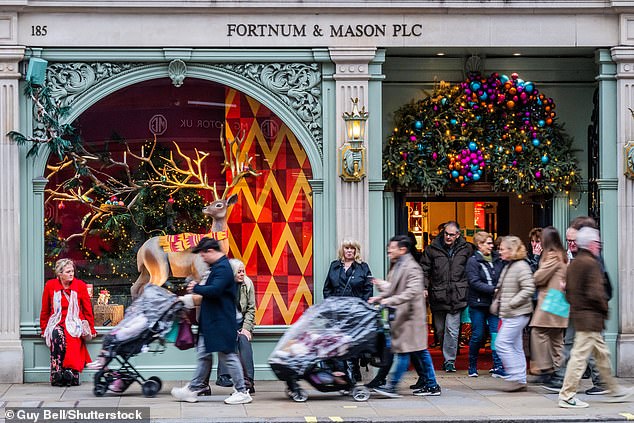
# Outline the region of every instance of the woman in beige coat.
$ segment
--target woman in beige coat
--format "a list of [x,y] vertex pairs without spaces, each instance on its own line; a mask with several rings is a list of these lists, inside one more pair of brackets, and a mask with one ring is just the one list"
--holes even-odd
[[502,322],[495,344],[497,353],[503,364],[504,368],[508,375],[503,389],[507,391],[526,390],[526,361],[523,348],[522,332],[528,323],[530,315],[533,311],[532,298],[535,288],[532,273],[529,265],[525,260],[527,255],[526,250],[521,240],[515,236],[508,236],[503,238],[500,247],[500,258],[508,263],[502,271],[497,287],[500,291],[500,299],[499,316]]
[[531,344],[531,354],[530,373],[534,375],[542,375],[546,380],[561,364],[564,331],[568,324],[568,318],[547,312],[541,309],[545,298],[549,290],[557,290],[563,294],[566,282],[567,258],[559,233],[554,227],[550,226],[543,229],[541,238],[543,251],[537,271],[533,275],[538,292],[537,306],[530,323],[532,328],[530,340]]
[[380,291],[379,295],[369,299],[369,303],[379,303],[384,306],[394,308],[393,317],[390,322],[391,342],[391,349],[397,358],[397,364],[391,380],[388,384],[374,389],[377,393],[390,397],[398,397],[397,386],[408,367],[410,354],[416,354],[424,369],[424,374],[419,376],[423,377],[426,382],[425,386],[421,389],[414,391],[414,395],[427,396],[440,396],[441,390],[436,381],[431,356],[427,350],[427,332],[425,299],[423,295],[423,270],[410,253],[410,242],[408,236],[395,236],[389,242],[387,251],[392,267],[387,276],[387,280],[376,280],[372,281]]

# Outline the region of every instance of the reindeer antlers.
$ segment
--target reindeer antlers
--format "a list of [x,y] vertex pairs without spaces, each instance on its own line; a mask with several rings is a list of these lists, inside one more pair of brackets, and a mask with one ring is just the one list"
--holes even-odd
[[[46,191],[49,195],[46,201],[69,201],[80,202],[90,208],[90,213],[85,216],[82,226],[83,232],[69,236],[66,240],[79,236],[84,240],[94,224],[105,217],[111,217],[116,213],[128,213],[139,197],[144,188],[168,188],[170,196],[182,189],[199,189],[212,191],[216,200],[225,199],[229,191],[248,175],[257,176],[261,175],[252,166],[253,157],[249,157],[247,152],[242,151],[246,131],[241,130],[232,141],[225,142],[224,124],[221,128],[220,141],[224,157],[222,172],[231,171],[231,182],[227,185],[219,198],[215,183],[208,185],[207,174],[203,172],[203,163],[211,154],[194,148],[194,157],[190,157],[182,151],[177,143],[173,142],[177,155],[185,162],[181,165],[174,159],[172,150],[169,157],[161,157],[159,165],[153,158],[157,144],[156,136],[147,156],[142,146],[140,155],[133,153],[127,144],[123,161],[115,161],[109,153],[99,157],[84,151],[79,152],[69,151],[59,165],[48,165],[49,178],[74,164],[75,172],[72,176]],[[135,179],[127,163],[127,154],[148,166],[149,176],[145,179]],[[123,168],[126,174],[124,180],[115,178],[102,170],[114,166]],[[101,199],[113,197],[128,200],[124,206],[107,203],[99,204]],[[82,194],[82,185],[86,187],[86,181],[90,188]]]
[[[261,174],[251,167],[253,157],[249,157],[248,153],[244,153],[245,159],[241,161],[240,156],[242,152],[242,145],[247,131],[241,129],[231,142],[225,142],[224,133],[224,124],[221,128],[220,141],[221,147],[224,155],[224,159],[222,173],[230,168],[232,177],[231,183],[225,187],[221,199],[225,199],[228,191],[235,186],[242,179],[247,175],[258,176]],[[214,194],[217,200],[218,198],[214,185]]]

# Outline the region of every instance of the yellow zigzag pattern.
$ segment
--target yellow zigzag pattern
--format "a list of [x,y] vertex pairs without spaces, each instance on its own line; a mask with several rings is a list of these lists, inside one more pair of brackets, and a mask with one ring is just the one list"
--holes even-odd
[[288,220],[293,210],[300,191],[304,191],[308,203],[312,208],[312,198],[309,194],[310,190],[310,186],[304,172],[300,172],[287,201],[272,171],[267,176],[267,178],[258,198],[256,201],[247,183],[243,178],[234,188],[233,193],[240,193],[242,197],[252,212],[256,220],[258,219],[268,198],[270,192],[272,191],[275,199],[278,203],[281,210],[286,220]]
[[[264,258],[271,273],[273,274],[288,244],[300,269],[304,274],[312,257],[312,236],[306,249],[302,253],[287,223],[272,253],[267,244],[257,223],[244,251],[240,252],[233,236],[229,232],[229,245],[233,256],[241,259],[244,263],[248,263],[257,246]],[[244,199],[243,205],[247,205],[257,222],[271,192],[279,205],[286,220],[288,220],[301,191],[303,190],[307,203],[312,207],[311,189],[304,171],[300,169],[292,190],[287,201],[272,171],[268,174],[264,186],[256,200],[245,180],[240,181],[234,188],[233,193],[241,193]],[[294,135],[286,125],[282,124],[270,148],[256,117],[243,142],[242,151],[251,151],[254,141],[259,146],[267,163],[272,167],[284,142],[290,146],[300,166],[304,165],[307,155]],[[277,305],[286,323],[290,325],[303,297],[310,306],[313,301],[312,292],[303,276],[296,292],[288,307],[272,275],[256,312],[256,323],[260,323],[268,308]],[[255,116],[262,104],[245,96],[252,111]],[[228,90],[226,104],[233,104],[239,93],[234,90]],[[230,140],[235,136],[227,124],[226,135]]]
[[273,277],[269,281],[265,292],[256,311],[256,323],[260,322],[271,302],[272,299],[278,306],[286,324],[291,324],[293,317],[300,305],[303,298],[306,298],[307,304],[311,306],[313,299],[312,294],[304,278],[302,277],[294,296],[290,301],[289,306],[287,307],[284,299],[280,292],[276,282]]
[[312,256],[312,237],[310,240],[304,252],[302,252],[295,239],[289,226],[285,225],[284,229],[272,254],[259,226],[255,225],[247,245],[241,256],[233,235],[229,232],[229,245],[233,256],[240,259],[245,263],[248,263],[257,245],[267,264],[271,273],[273,274],[280,258],[284,252],[285,246],[289,246],[300,269],[304,274]]

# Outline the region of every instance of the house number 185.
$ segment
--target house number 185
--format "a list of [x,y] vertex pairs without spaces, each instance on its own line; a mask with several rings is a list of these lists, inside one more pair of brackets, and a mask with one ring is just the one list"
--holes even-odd
[[34,36],[38,36],[42,37],[47,35],[47,25],[42,26],[38,25],[33,25],[35,26],[31,26],[31,35]]

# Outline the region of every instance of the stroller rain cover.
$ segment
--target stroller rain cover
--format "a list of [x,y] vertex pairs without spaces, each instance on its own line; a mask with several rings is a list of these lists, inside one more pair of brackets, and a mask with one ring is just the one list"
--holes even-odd
[[381,329],[378,318],[378,312],[369,304],[361,299],[354,297],[328,297],[321,304],[315,305],[306,310],[299,320],[290,327],[279,341],[269,358],[269,364],[283,367],[301,376],[314,364],[325,359],[333,358],[344,359],[354,357],[363,352],[372,352],[376,351],[377,334]]

